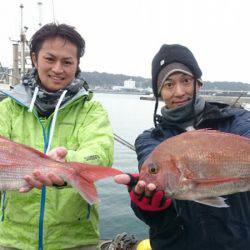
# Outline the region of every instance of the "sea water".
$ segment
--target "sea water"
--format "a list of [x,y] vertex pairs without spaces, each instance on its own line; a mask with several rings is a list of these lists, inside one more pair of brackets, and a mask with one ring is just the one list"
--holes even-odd
[[[116,184],[111,177],[97,182],[97,188],[100,199],[100,205],[99,209],[100,215],[101,239],[114,238],[117,234],[125,232],[129,234],[134,234],[139,239],[148,238],[148,227],[135,216],[130,206],[130,201],[126,186]],[[132,144],[134,144],[136,137],[146,129],[153,127],[153,118],[154,102],[150,101],[140,100],[139,95],[113,94],[106,94],[94,93],[94,99],[100,101],[104,107],[108,112],[111,123],[112,124],[113,132]],[[134,173],[138,172],[136,155],[134,151],[115,141],[114,162],[113,167],[126,172]]]

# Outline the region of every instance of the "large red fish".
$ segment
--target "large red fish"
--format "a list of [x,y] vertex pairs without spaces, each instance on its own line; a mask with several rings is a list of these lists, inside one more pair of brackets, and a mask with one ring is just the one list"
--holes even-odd
[[158,190],[164,190],[167,196],[175,199],[186,200],[190,200],[217,207],[228,207],[224,199],[218,196],[242,192],[250,190],[250,139],[245,137],[211,130],[198,130],[183,133],[166,140],[156,147],[141,167],[140,175],[140,179],[148,183],[154,183]]
[[22,179],[26,175],[30,175],[36,169],[44,173],[52,172],[58,175],[68,183],[77,189],[83,198],[90,204],[97,202],[98,198],[96,190],[94,186],[94,181],[107,177],[123,173],[122,172],[113,168],[106,167],[74,162],[62,162],[56,161],[44,154],[30,147],[9,140],[0,136],[0,190],[16,190],[26,185],[26,182]]

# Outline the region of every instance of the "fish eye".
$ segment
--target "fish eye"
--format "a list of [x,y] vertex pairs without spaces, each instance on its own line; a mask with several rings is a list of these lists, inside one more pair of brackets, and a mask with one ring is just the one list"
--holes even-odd
[[152,164],[149,164],[149,172],[152,174],[157,174],[158,172],[158,168],[154,163],[150,163]]

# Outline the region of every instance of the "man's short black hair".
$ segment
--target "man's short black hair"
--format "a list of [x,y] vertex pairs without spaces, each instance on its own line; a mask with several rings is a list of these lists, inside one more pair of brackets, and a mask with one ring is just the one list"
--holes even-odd
[[35,32],[30,41],[30,55],[32,59],[32,54],[33,52],[37,56],[45,40],[57,37],[59,37],[68,41],[77,46],[77,56],[78,62],[79,64],[80,59],[83,55],[85,51],[85,42],[81,35],[76,31],[74,27],[66,24],[63,24],[49,23],[40,28],[39,30]]

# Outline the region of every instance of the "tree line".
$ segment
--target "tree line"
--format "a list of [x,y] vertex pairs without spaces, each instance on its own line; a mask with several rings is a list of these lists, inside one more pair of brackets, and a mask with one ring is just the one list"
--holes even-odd
[[[86,80],[90,87],[91,88],[99,87],[105,89],[112,89],[113,86],[123,86],[125,80],[131,79],[135,81],[136,83],[136,87],[139,88],[146,88],[151,87],[151,79],[138,76],[132,76],[120,74],[100,73],[96,71],[92,72],[82,72],[82,77]],[[207,90],[230,91],[250,91],[250,84],[246,83],[239,82],[217,81],[212,82],[208,81],[205,81],[203,86],[203,90]]]

